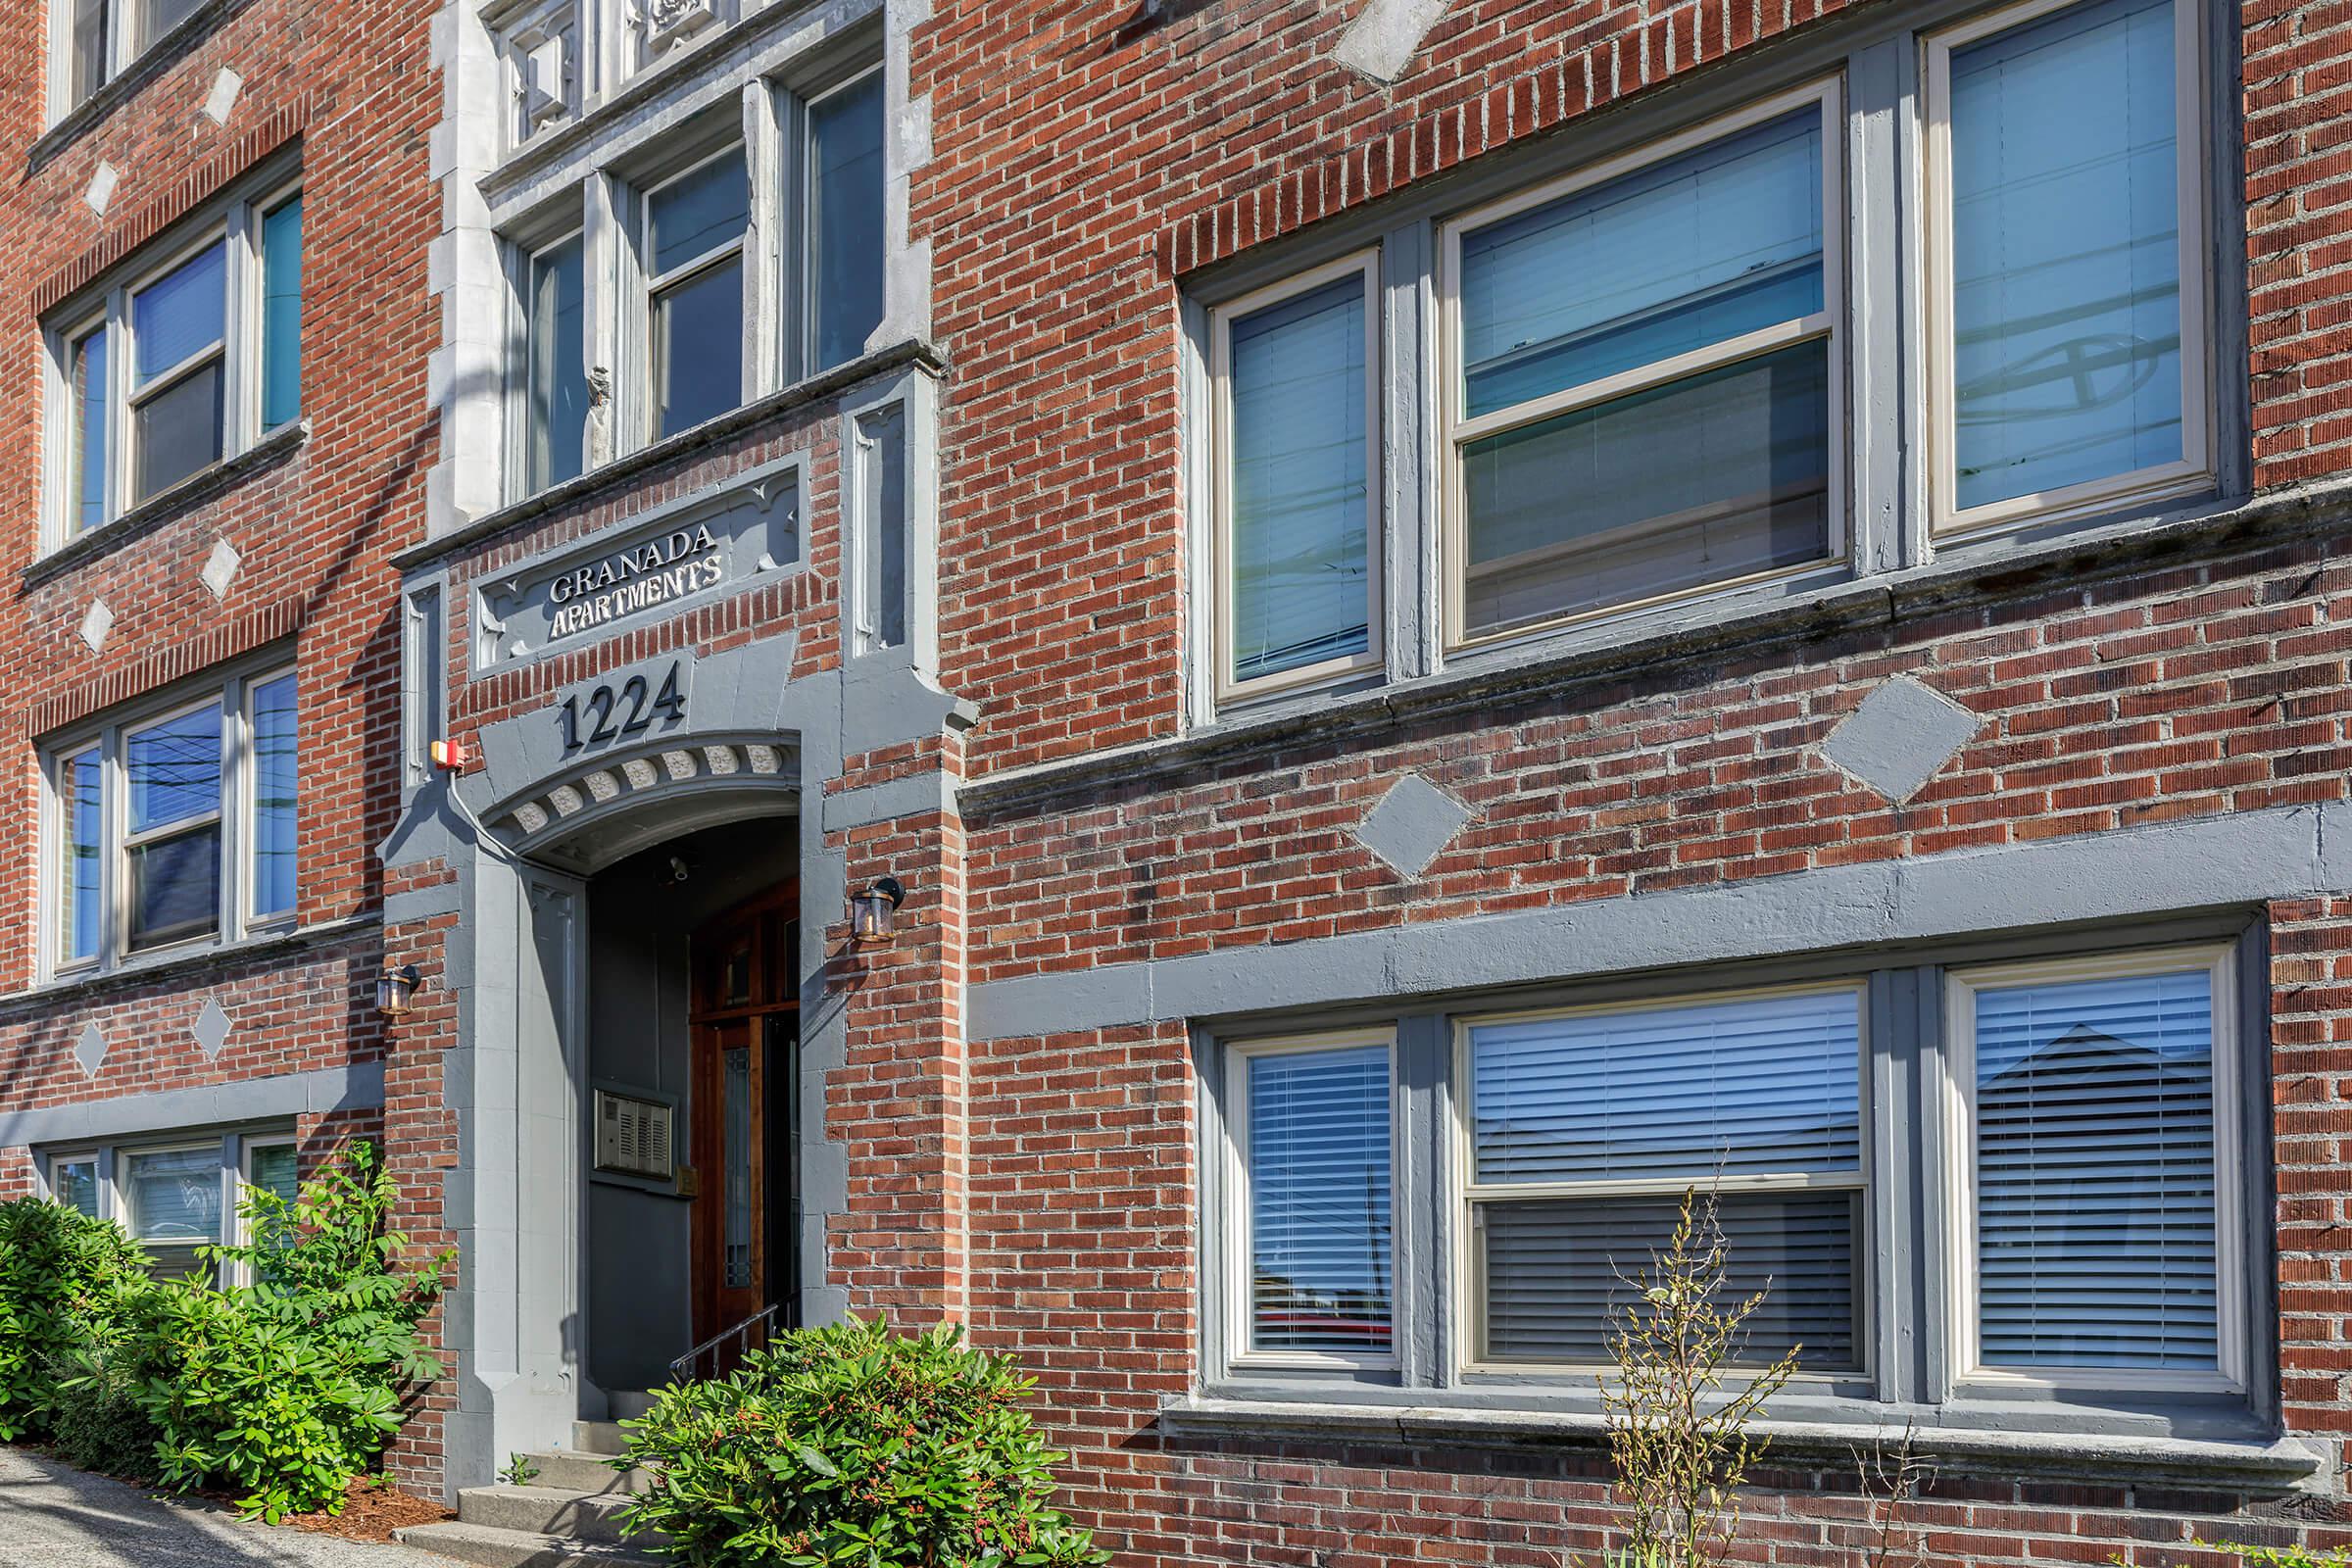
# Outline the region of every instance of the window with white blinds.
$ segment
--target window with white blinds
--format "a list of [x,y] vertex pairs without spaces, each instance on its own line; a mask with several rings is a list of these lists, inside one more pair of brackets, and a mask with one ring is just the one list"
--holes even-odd
[[1971,1069],[1976,1363],[1987,1369],[2219,1372],[2223,1356],[2220,1196],[2224,1122],[2217,1114],[2217,973],[2204,962],[2151,972],[1987,975],[1964,983],[1964,1025],[1973,1039]]
[[1625,1291],[1670,1238],[1686,1191],[1716,1191],[1733,1290],[1765,1292],[1766,1306],[1750,1319],[1740,1360],[1765,1363],[1793,1348],[1807,1368],[1847,1369],[1860,1364],[1861,993],[1842,986],[1472,1022],[1466,1029],[1471,1224],[1481,1309],[1476,1313],[1474,1361],[1591,1364],[1607,1360],[1606,1336],[1621,1321]]
[[1244,300],[1217,315],[1219,470],[1216,476],[1220,689],[1230,696],[1295,687],[1377,662],[1376,333],[1379,319],[1373,262],[1358,256]]
[[1745,968],[1583,1006],[1556,992],[1434,1004],[1313,1033],[1221,1043],[1203,1112],[1225,1154],[1205,1171],[1210,1360],[1247,1390],[1268,1379],[1319,1379],[1332,1392],[1401,1388],[1412,1397],[1590,1399],[1691,1193],[1711,1202],[1725,1256],[1724,1304],[1754,1299],[1730,1366],[1756,1368],[1792,1353],[1803,1376],[1780,1397],[1834,1421],[1873,1398],[1910,1406],[1993,1401],[2030,1424],[2035,1411],[2130,1418],[2192,1408],[2227,1420],[2264,1413],[2267,1256],[2249,1168],[2242,987],[2259,987],[2260,959],[2228,930],[2185,918],[2104,950],[2083,937],[2021,959],[2013,937],[1957,940],[1940,949]]
[[1384,1041],[1270,1049],[1240,1056],[1248,1230],[1245,1248],[1248,1351],[1386,1358],[1393,1346],[1391,1047]]

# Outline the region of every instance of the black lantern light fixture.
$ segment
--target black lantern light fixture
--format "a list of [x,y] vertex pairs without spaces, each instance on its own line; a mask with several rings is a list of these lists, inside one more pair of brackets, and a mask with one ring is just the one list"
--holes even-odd
[[388,963],[376,983],[375,1006],[379,1014],[389,1017],[402,1016],[410,1011],[413,998],[420,982],[419,972],[414,963],[396,966]]
[[879,946],[889,944],[895,937],[895,912],[905,900],[905,889],[895,877],[886,875],[879,878],[866,890],[853,895],[851,899],[852,940],[859,946]]

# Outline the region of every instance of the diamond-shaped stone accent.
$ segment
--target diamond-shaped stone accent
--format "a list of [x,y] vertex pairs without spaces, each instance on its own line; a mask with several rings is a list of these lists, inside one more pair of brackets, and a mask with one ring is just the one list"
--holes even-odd
[[223,67],[218,74],[202,107],[202,112],[217,124],[224,124],[236,102],[242,87],[242,78],[233,71]]
[[116,618],[113,612],[103,600],[93,600],[78,627],[78,635],[93,654],[101,652]]
[[207,1058],[217,1056],[232,1027],[229,1016],[217,998],[208,998],[204,1006],[191,1026],[191,1032]]
[[103,1033],[94,1021],[86,1024],[78,1037],[74,1052],[74,1058],[87,1076],[96,1076],[108,1053],[108,1044]]
[[1472,811],[1457,799],[1414,773],[1403,774],[1352,831],[1354,838],[1405,877],[1418,877],[1468,821]]
[[1876,688],[1823,740],[1821,751],[1837,767],[1896,803],[1907,799],[1946,765],[1979,731],[1983,721],[1969,710],[1909,676],[1894,676]]
[[101,161],[94,172],[83,197],[85,204],[95,213],[103,217],[120,183],[120,173],[111,164]]
[[241,564],[241,557],[226,539],[217,541],[200,573],[204,585],[217,601],[223,601]]

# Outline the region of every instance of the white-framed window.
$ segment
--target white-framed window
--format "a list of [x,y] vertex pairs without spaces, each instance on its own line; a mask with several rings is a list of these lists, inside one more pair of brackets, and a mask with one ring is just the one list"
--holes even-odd
[[1441,277],[1446,512],[1445,588],[1449,646],[1506,637],[1571,618],[1827,564],[1844,553],[1842,425],[1842,110],[1836,82],[1760,103],[1735,116],[1465,215],[1444,225]]
[[200,10],[204,0],[52,0],[53,35],[58,41],[53,65],[56,86],[52,94],[52,120],[59,118],[130,67],[141,55]]
[[[519,500],[858,357],[885,317],[885,75],[875,65],[805,91],[778,83],[743,106],[741,122],[702,120],[685,136],[685,148],[657,162],[635,154],[505,229],[513,307],[509,354],[509,494]],[[612,193],[614,223],[581,221]],[[592,416],[605,397],[613,411],[601,427]]]
[[2198,948],[1957,971],[1946,988],[1952,1210],[1957,1232],[1951,1316],[1955,1361],[1964,1380],[2049,1388],[2243,1390],[2245,1330],[2232,1287],[2243,1269],[2233,968],[2227,949]]
[[54,889],[47,968],[58,974],[108,967],[144,953],[286,925],[295,919],[297,885],[298,714],[296,678],[291,668],[259,666],[227,676],[167,706],[128,710],[44,749],[50,787],[49,886]]
[[291,1130],[263,1125],[246,1132],[163,1134],[102,1145],[53,1149],[42,1159],[48,1197],[86,1215],[114,1220],[148,1250],[157,1276],[216,1278],[214,1264],[198,1255],[199,1248],[247,1241],[236,1211],[245,1186],[260,1188],[290,1200],[297,1196],[301,1171],[298,1140]]
[[744,344],[748,281],[744,245],[753,214],[746,151],[738,144],[647,187],[641,194],[642,264],[653,441],[672,435],[739,406],[746,398]]
[[2196,489],[2211,482],[2212,416],[2208,377],[2205,55],[2199,0],[2031,0],[1928,37],[1926,57],[1931,417],[1934,527],[1946,533]]
[[1235,301],[1214,312],[1211,348],[1214,396],[1214,574],[1217,684],[1220,700],[1236,700],[1342,677],[1381,664],[1380,341],[1382,321],[1377,253],[1359,253]]
[[281,178],[228,205],[216,220],[159,256],[143,257],[94,296],[49,322],[51,501],[45,509],[45,538],[52,549],[173,488],[299,416],[301,406],[302,191]]
[[1605,1366],[1633,1277],[1669,1243],[1687,1191],[1711,1192],[1729,1250],[1728,1288],[1737,1298],[1765,1293],[1736,1357],[1760,1365],[1794,1350],[1808,1372],[1860,1372],[1869,1360],[1867,1066],[1860,987],[1840,986],[1720,994],[1577,1009],[1466,1018],[1457,1027],[1457,1177],[1464,1206],[1457,1298],[1463,1303],[1458,1360],[1467,1368]]
[[1379,1031],[1290,1037],[1236,1046],[1227,1055],[1229,1102],[1233,1108],[1229,1181],[1241,1203],[1231,1229],[1229,1329],[1236,1365],[1386,1367],[1396,1364],[1395,1246],[1393,1216],[1395,1042],[1393,1034]]
[[1687,1193],[1712,1206],[1723,1251],[1722,1304],[1756,1299],[1726,1364],[1737,1373],[1794,1352],[1798,1374],[1775,1404],[1786,1419],[1848,1420],[1873,1403],[1967,1406],[1967,1421],[2032,1422],[2037,1409],[2130,1429],[2152,1412],[2227,1423],[2264,1419],[2265,1232],[2253,1201],[2239,988],[2258,983],[2260,956],[2219,920],[2182,918],[2127,938],[2068,932],[2036,950],[2010,934],[1873,956],[1800,956],[1693,976],[1596,978],[1578,985],[1384,1009],[1349,1006],[1345,1025],[1310,1017],[1200,1032],[1205,1379],[1212,1390],[1311,1382],[1318,1397],[1463,1398],[1592,1410],[1639,1284],[1670,1242]]

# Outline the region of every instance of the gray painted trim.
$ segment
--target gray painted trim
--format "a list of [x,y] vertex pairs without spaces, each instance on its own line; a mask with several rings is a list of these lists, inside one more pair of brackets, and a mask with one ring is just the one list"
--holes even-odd
[[[823,402],[868,379],[912,367],[939,377],[947,372],[947,362],[936,345],[912,339],[880,348],[846,364],[755,400],[673,436],[625,452],[574,478],[474,519],[393,556],[390,564],[411,573],[536,518],[641,484],[650,469],[692,455],[793,410]],[[696,498],[706,500],[712,490],[697,490]]]
[[955,814],[956,803],[953,780],[941,770],[930,769],[882,784],[854,789],[824,797],[821,808],[821,830],[831,833],[905,817],[933,813]]
[[1934,564],[1866,579],[1808,579],[1615,618],[1475,663],[1456,659],[1445,672],[1360,692],[1327,693],[1252,708],[1237,717],[1182,734],[999,772],[965,785],[959,795],[967,817],[1045,809],[1102,791],[1190,780],[1204,766],[1315,744],[1368,744],[1407,723],[1535,698],[1556,700],[1584,683],[1655,682],[1662,667],[1813,641],[1850,627],[1899,627],[1909,618],[2088,583],[2157,566],[2173,568],[2218,549],[2235,551],[2321,534],[2352,523],[2352,480],[2331,480],[2226,506],[2196,505],[2161,516],[2079,527],[2042,538],[1992,533],[1944,550]]
[[384,1070],[380,1059],[288,1074],[48,1106],[0,1115],[0,1147],[75,1143],[183,1130],[199,1126],[351,1109],[374,1109],[382,1106]]
[[189,951],[135,956],[111,969],[49,981],[0,997],[0,1018],[59,1008],[124,990],[167,985],[205,986],[210,971],[245,968],[270,959],[330,946],[380,925],[379,914],[370,912],[293,929],[271,928],[232,941]]
[[[1934,1426],[1935,1411],[1919,1410],[1908,1425],[1881,1418],[1851,1421],[1759,1420],[1752,1430],[1770,1440],[1775,1457],[1816,1459],[1850,1468],[1856,1447],[1896,1447],[1910,1435],[1913,1450],[1944,1471],[1986,1470],[2004,1477],[2040,1472],[2075,1479],[2106,1478],[2214,1483],[2283,1492],[2304,1489],[2327,1476],[2327,1457],[2295,1438],[2235,1442],[2149,1436],[1970,1430]],[[1540,1412],[1419,1405],[1374,1405],[1193,1396],[1162,1404],[1160,1431],[1174,1437],[1331,1442],[1446,1443],[1477,1446],[1559,1446],[1605,1452],[1606,1421],[1598,1412]]]
[[1873,864],[1831,867],[1723,886],[1650,893],[1502,915],[1423,922],[1398,928],[980,983],[966,991],[967,1037],[974,1041],[1052,1034],[1601,975],[2079,921],[2110,920],[2325,892],[2352,885],[2352,806],[2290,807]]

